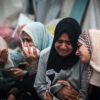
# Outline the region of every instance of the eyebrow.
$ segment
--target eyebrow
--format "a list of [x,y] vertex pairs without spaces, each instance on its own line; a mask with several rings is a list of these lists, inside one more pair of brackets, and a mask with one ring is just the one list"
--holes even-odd
[[82,45],[82,43],[78,42],[77,41],[77,45]]

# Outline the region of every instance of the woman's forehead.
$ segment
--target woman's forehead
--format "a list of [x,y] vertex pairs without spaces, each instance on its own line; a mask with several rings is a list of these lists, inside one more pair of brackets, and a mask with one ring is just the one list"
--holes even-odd
[[21,36],[29,36],[30,38],[29,34],[24,31],[23,31]]

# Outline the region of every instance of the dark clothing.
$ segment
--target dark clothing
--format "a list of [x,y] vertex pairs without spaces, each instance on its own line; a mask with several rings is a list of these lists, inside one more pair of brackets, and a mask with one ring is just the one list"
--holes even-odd
[[100,87],[99,87],[89,84],[88,99],[89,100],[100,100]]
[[14,86],[15,86],[15,82],[18,81],[14,78],[8,73],[4,70],[0,69],[0,100],[2,98],[6,98],[10,89]]
[[36,69],[29,68],[26,64],[22,63],[23,64],[19,64],[19,68],[20,68],[27,71],[27,73],[25,74],[17,80],[16,85],[16,86],[11,89],[9,93],[10,94],[11,94],[15,95],[16,99],[19,100],[40,100],[36,92],[36,91],[33,86],[34,84],[34,82],[36,74]]
[[35,75],[36,74],[31,75],[31,76],[27,73],[28,74],[24,75],[25,76],[21,79],[17,81],[16,86],[16,87],[12,89],[9,93],[10,94],[14,94],[15,96],[16,98],[17,96],[17,100],[40,100],[33,86],[34,85]]

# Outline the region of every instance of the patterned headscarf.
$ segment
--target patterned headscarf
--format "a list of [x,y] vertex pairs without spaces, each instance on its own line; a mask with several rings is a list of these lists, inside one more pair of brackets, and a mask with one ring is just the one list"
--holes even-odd
[[91,43],[89,35],[89,33],[90,32],[86,31],[81,34],[80,35],[78,40],[80,43],[85,45],[88,49],[91,54],[92,46],[91,48]]
[[98,72],[100,72],[100,30],[95,29],[91,29],[89,30],[87,31],[89,32],[85,32],[81,34],[78,41],[83,44],[86,45],[89,50],[90,50],[91,54],[90,64],[92,68]]

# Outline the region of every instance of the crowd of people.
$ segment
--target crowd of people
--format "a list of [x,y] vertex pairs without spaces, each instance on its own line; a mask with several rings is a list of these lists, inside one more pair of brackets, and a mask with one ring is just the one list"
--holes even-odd
[[[52,37],[43,24],[39,22],[30,22],[29,24],[25,25],[22,27],[18,36],[19,43],[18,48],[20,49],[11,49],[5,39],[1,36],[0,37],[0,100],[100,100],[99,92],[100,90],[100,83],[99,79],[100,75],[100,58],[99,54],[100,48],[100,30],[96,29],[91,29],[84,31],[83,33],[80,25],[74,18],[68,17],[60,20],[56,26],[55,29],[54,33],[54,37]],[[12,44],[15,45],[17,44]]]

